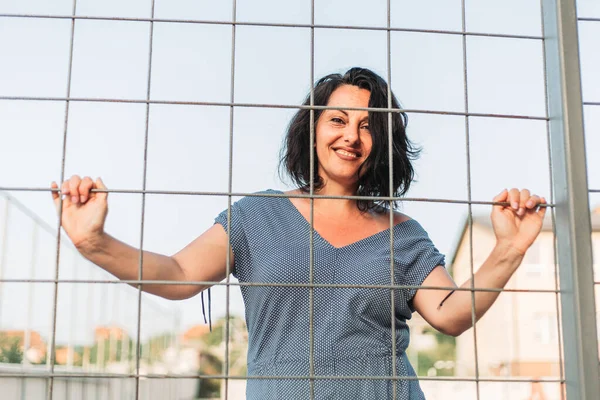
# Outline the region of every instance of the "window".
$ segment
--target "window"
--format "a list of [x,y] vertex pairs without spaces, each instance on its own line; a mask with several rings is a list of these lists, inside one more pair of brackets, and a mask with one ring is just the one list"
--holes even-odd
[[534,335],[535,339],[540,341],[541,344],[547,344],[554,343],[557,338],[557,330],[558,328],[556,315],[551,314],[547,313],[536,313],[534,316]]

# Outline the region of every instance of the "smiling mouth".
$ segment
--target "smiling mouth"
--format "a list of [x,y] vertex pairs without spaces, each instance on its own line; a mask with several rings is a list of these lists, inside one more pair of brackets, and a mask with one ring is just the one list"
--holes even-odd
[[359,158],[360,157],[360,153],[352,152],[341,149],[335,149],[334,151],[339,154],[343,156],[355,158]]

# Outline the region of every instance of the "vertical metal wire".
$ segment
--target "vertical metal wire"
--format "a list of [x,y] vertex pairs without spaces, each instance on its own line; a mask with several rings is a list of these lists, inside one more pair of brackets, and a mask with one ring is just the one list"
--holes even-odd
[[[71,283],[72,298],[71,299],[71,313],[69,316],[70,324],[69,331],[69,335],[67,347],[67,358],[66,362],[67,366],[67,370],[73,370],[74,354],[74,348],[73,339],[75,327],[74,323],[76,319],[77,301],[77,284]],[[72,396],[74,390],[73,384],[68,377],[64,382],[66,387],[65,394],[65,399],[70,400]],[[77,280],[77,255],[74,251],[72,254],[73,260],[73,280]]]
[[[92,315],[94,310],[93,305],[93,300],[91,300],[95,298],[95,291],[96,285],[92,284],[89,290],[87,300],[87,316],[85,325],[88,329],[92,329],[93,321]],[[84,350],[82,364],[82,368],[84,372],[91,367],[91,348],[86,347]],[[92,277],[93,279],[94,270],[92,270]]]
[[[109,319],[109,326],[114,327],[118,326],[115,322],[115,316],[118,312],[120,288],[119,286],[113,285],[112,290],[113,288],[112,301],[113,305],[111,315]],[[116,332],[111,328],[109,335],[109,362],[117,362],[117,341]]]
[[[311,27],[310,50],[310,117],[309,126],[310,136],[309,140],[310,156],[309,160],[310,164],[310,186],[309,190],[310,198],[310,216],[309,247],[309,281],[310,285],[314,284],[314,197],[314,179],[315,175],[314,166],[314,150],[315,138],[314,109],[312,108],[314,105],[314,66],[315,34],[314,30],[315,18],[315,0],[311,0]],[[309,396],[310,400],[314,400],[315,394],[315,383],[313,378],[315,374],[314,361],[314,287],[310,286],[309,291],[309,374],[311,378],[309,380]]]
[[[136,361],[135,394],[135,400],[140,400],[139,384],[140,380],[139,374],[140,368],[140,349],[141,327],[142,299],[142,283],[136,286],[138,291],[137,304]],[[142,193],[141,215],[140,234],[139,258],[138,271],[138,280],[141,281],[143,276],[143,259],[144,237],[145,206],[146,202],[146,194]],[[144,156],[143,167],[142,188],[145,192],[147,181],[147,164],[148,146],[149,126],[150,104],[146,102],[144,145]],[[147,85],[146,100],[150,101],[151,91],[152,67],[154,22],[150,20],[149,33],[149,49],[148,56]],[[154,19],[155,5],[155,0],[151,0],[151,18]]]
[[[391,315],[391,344],[392,376],[392,399],[396,400],[397,394],[396,338],[395,293],[395,289],[390,289]],[[387,0],[387,15],[386,19],[388,28],[386,32],[387,56],[386,62],[387,66],[387,108],[392,109],[392,92],[391,87],[392,83],[391,62],[391,1]],[[388,153],[389,175],[389,197],[395,197],[393,174],[393,138],[392,131],[393,127],[392,112],[388,110],[387,114],[388,120]],[[394,201],[389,201],[390,239],[390,281],[392,286],[396,284],[395,274],[394,241]]]
[[[557,290],[555,297],[558,346],[559,362],[559,376],[561,380],[560,400],[565,400],[564,381],[564,374],[562,332],[560,320],[560,292],[558,262],[557,238],[556,231],[555,210],[553,207],[550,211],[552,226],[553,244],[554,278],[555,290]],[[554,175],[553,170],[550,131],[550,124],[549,119],[546,122],[547,146],[547,151],[549,159],[550,204],[554,204],[554,183],[553,179]],[[544,96],[546,115],[547,119],[549,117],[548,80],[546,68],[547,68],[545,38],[542,40],[542,47],[544,90]],[[541,14],[541,24],[542,32],[545,32],[545,19]],[[540,9],[543,13],[544,6],[543,5],[544,0],[540,0]]]
[[[107,324],[107,318],[105,314],[107,309],[103,306],[108,302],[108,285],[102,285],[100,289],[100,303],[99,318],[102,323],[102,328],[105,328]],[[106,366],[105,351],[106,341],[103,337],[98,343],[96,351],[97,369],[104,371]]]
[[[27,312],[26,317],[26,329],[24,337],[22,364],[29,367],[31,364],[27,356],[27,352],[31,345],[31,331],[34,296],[33,283],[29,283],[28,288]],[[35,267],[37,260],[38,224],[34,223],[32,237],[32,255],[30,265],[30,271],[29,275],[33,280],[35,273]],[[21,400],[26,400],[27,380],[23,378],[21,388]]]
[[[58,285],[60,262],[61,234],[63,201],[61,196],[59,196],[59,204],[56,245],[55,274],[55,278],[53,298],[53,308],[51,320],[51,329],[48,360],[50,377],[48,379],[46,396],[48,400],[52,400],[53,396],[54,380],[53,376],[54,368],[56,337],[57,309],[58,295]],[[67,100],[70,96],[71,88],[75,27],[75,21],[77,0],[73,0],[72,10],[70,42],[69,45],[69,60],[68,65],[66,94]],[[63,132],[62,155],[61,165],[60,182],[64,182],[65,172],[66,151],[70,102],[68,99],[65,103],[65,111]]]
[[[2,238],[2,245],[0,248],[0,279],[4,279],[4,270],[6,262],[7,246],[6,244],[8,239],[8,228],[10,205],[10,199],[7,195],[5,198],[4,212],[3,210],[4,218],[4,225],[2,229],[3,233]],[[0,326],[2,326],[2,310],[3,296],[4,290],[0,290]],[[3,289],[3,286],[7,283],[3,282],[0,282],[0,289]]]
[[[175,328],[175,332],[181,332],[181,316],[178,310],[175,310],[174,313],[175,322],[174,324]],[[180,355],[180,338],[179,334],[174,335],[175,347],[175,354]],[[179,385],[177,381],[173,380],[172,381],[175,393],[175,399],[180,399],[179,389]]]
[[[467,177],[468,220],[469,232],[469,250],[471,286],[471,316],[473,329],[475,372],[476,394],[478,400],[480,399],[479,369],[476,320],[475,303],[474,261],[473,238],[472,194],[470,147],[470,131],[469,116],[465,115],[465,122],[466,157]],[[463,33],[462,38],[463,60],[464,98],[464,103],[465,113],[469,113],[468,78],[467,39],[466,34],[466,0],[461,0],[462,29]]]
[[[67,368],[72,370],[73,366],[74,352],[73,338],[75,327],[76,316],[77,306],[77,293],[78,285],[72,282],[71,315],[69,316],[70,322],[69,335],[67,351]],[[73,262],[73,280],[77,280],[77,254],[73,251],[72,256],[74,257]]]
[[[231,240],[229,240],[226,255],[226,310],[225,343],[225,352],[224,373],[225,377],[224,392],[224,399],[228,400],[229,372],[229,351],[230,329],[230,287],[229,283],[231,278]],[[233,152],[234,130],[234,105],[230,106],[229,135],[228,191],[227,220],[227,231],[232,239],[231,224],[232,189],[233,173]],[[236,34],[237,0],[232,0],[232,34],[230,84],[230,101],[233,105],[235,97],[235,74]],[[210,317],[210,300],[209,302],[209,319]]]

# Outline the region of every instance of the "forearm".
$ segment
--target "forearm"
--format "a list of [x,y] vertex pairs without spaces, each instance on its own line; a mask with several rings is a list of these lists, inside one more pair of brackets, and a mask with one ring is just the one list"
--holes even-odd
[[[99,237],[77,246],[81,254],[89,260],[121,280],[139,280],[140,250],[120,241],[107,234],[103,234]],[[143,250],[143,257],[142,280],[181,281],[186,281],[185,273],[174,258],[167,256]],[[143,284],[142,289],[147,292],[170,299],[179,299],[189,297],[186,292],[193,292],[199,289],[188,285]]]
[[[522,261],[523,255],[508,246],[497,245],[486,260],[475,274],[473,284],[470,278],[460,287],[466,289],[473,287],[477,289],[503,289]],[[472,307],[472,292],[467,290],[456,290],[441,305],[440,310],[445,316],[447,329],[456,336],[473,326]],[[475,303],[475,321],[479,320],[487,311],[496,300],[500,293],[499,291],[474,291]]]

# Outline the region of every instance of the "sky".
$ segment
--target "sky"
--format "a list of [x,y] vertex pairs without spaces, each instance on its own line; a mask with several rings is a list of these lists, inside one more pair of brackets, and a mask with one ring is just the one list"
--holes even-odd
[[[465,118],[439,112],[465,112],[462,41],[461,35],[403,32],[391,32],[391,86],[404,108],[438,112],[434,114],[409,113],[408,137],[423,148],[422,158],[415,163],[416,179],[407,197],[464,200],[468,199]],[[152,104],[149,113],[146,188],[150,190],[228,191],[230,112],[229,107]],[[73,101],[69,107],[64,175],[101,176],[110,189],[142,189],[143,182],[146,105]],[[228,24],[154,23],[150,96],[151,100],[230,102],[232,29]],[[77,98],[145,100],[147,91],[150,22],[76,20],[70,96]],[[468,110],[473,113],[545,116],[545,104],[542,41],[536,40],[468,36],[467,41]],[[550,194],[546,121],[476,117],[469,118],[472,200],[489,200],[504,188],[525,187],[548,198]],[[236,26],[234,100],[239,103],[300,105],[310,88],[311,32],[308,28]],[[48,188],[51,181],[60,181],[66,102],[0,100],[0,187]],[[71,19],[29,19],[0,17],[0,96],[66,97]],[[232,192],[255,192],[269,188],[286,190],[290,187],[278,179],[277,166],[280,145],[294,110],[240,107],[234,109]],[[57,341],[88,341],[92,324],[115,322],[135,332],[136,290],[120,285],[60,284],[59,291]],[[227,197],[147,195],[144,219],[144,249],[172,255],[212,225],[214,217],[227,206]],[[369,67],[387,78],[387,31],[315,28],[314,43],[314,78],[356,66]],[[55,234],[39,232],[36,252],[31,251],[33,224],[17,212],[9,217],[4,278],[53,279],[55,271]],[[542,36],[540,1],[509,0],[502,2],[466,1],[466,28],[470,32]],[[6,283],[1,285],[0,328],[22,328],[29,323],[43,334],[51,328],[53,285]],[[391,27],[452,31],[462,30],[460,0],[394,1],[391,8]],[[468,212],[465,205],[405,201],[400,210],[421,222],[441,252],[451,255]],[[361,0],[315,0],[315,24],[326,25],[386,27],[386,0],[372,0],[367,8]],[[200,297],[174,303],[148,295],[143,300],[142,336],[177,326],[183,330],[202,321]],[[310,1],[237,0],[236,21],[299,24],[310,24]],[[135,247],[140,244],[141,194],[110,194],[106,231]],[[156,0],[154,18],[227,21],[232,19],[232,3],[190,0]],[[600,22],[579,22],[584,102],[600,102],[600,57],[597,52]],[[150,0],[107,1],[78,0],[77,15],[149,18]],[[600,145],[600,106],[586,106],[585,119],[589,187],[600,188],[600,160],[592,154]],[[72,1],[0,0],[0,14],[72,15]],[[106,275],[64,246],[59,266],[61,279],[105,279]],[[9,192],[55,230],[58,222],[49,193],[15,191]],[[594,0],[580,0],[579,17],[600,17],[600,5]],[[225,313],[225,288],[213,289],[213,314],[215,318]],[[231,313],[244,315],[238,287],[231,288]],[[474,213],[487,216],[490,207],[473,206]],[[600,204],[600,195],[591,195],[591,204]],[[28,303],[31,315],[20,310]]]

